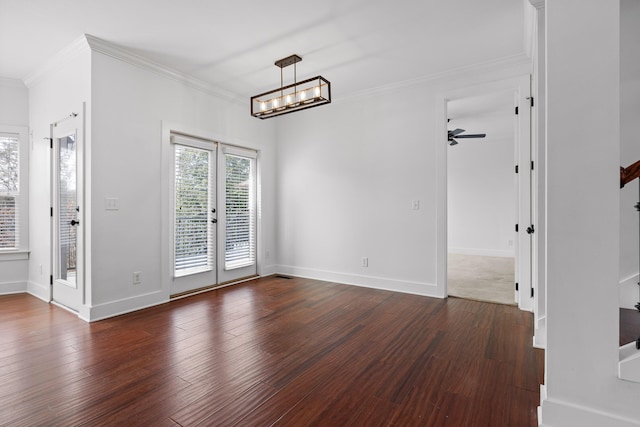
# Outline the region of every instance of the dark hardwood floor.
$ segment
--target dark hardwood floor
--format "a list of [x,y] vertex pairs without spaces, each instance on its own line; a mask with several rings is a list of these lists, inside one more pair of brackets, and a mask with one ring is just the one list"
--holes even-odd
[[159,306],[91,324],[84,323],[74,315],[26,294],[0,296],[0,426],[188,426],[205,425],[228,426],[343,426],[537,426],[536,411],[543,374],[543,352],[532,348],[532,315],[514,307],[452,298],[444,300],[309,280],[271,277],[190,297]]

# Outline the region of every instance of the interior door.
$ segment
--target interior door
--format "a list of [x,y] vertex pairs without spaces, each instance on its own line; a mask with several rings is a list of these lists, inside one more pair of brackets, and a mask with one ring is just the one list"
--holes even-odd
[[517,135],[516,164],[518,168],[517,179],[518,227],[516,253],[516,280],[518,287],[516,294],[516,300],[520,308],[524,310],[533,310],[532,252],[533,236],[535,229],[532,218],[532,173],[534,166],[531,153],[531,117],[532,101],[530,93],[530,77],[526,76],[521,79],[517,94],[516,104],[517,108],[516,123]]
[[84,253],[83,240],[84,236],[83,181],[82,157],[83,149],[83,139],[82,118],[81,114],[72,114],[69,118],[51,125],[52,173],[52,265],[52,301],[78,312],[84,299]]

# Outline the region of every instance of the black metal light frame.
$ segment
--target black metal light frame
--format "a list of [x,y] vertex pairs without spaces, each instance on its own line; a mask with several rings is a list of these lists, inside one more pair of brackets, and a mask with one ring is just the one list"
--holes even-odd
[[[251,115],[261,119],[266,119],[331,103],[331,85],[329,81],[321,76],[318,76],[298,82],[296,81],[297,73],[295,64],[303,59],[297,55],[292,55],[275,62],[275,65],[281,68],[281,87],[250,97]],[[294,65],[294,83],[283,87],[282,69],[290,65]]]

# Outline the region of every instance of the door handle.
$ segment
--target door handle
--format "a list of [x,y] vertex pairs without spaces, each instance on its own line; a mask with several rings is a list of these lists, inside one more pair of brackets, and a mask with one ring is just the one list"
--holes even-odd
[[534,226],[532,225],[526,229],[526,232],[529,234],[533,234],[535,231]]
[[78,220],[74,220],[76,219],[70,221],[70,223],[71,226],[79,225],[80,223],[80,221]]
[[215,224],[216,222],[217,224],[217,219],[213,218],[215,219],[212,219],[211,222]]

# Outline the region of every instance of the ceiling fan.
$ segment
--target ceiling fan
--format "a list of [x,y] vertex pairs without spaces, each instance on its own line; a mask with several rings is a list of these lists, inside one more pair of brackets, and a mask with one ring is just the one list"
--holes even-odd
[[448,141],[450,146],[457,145],[458,141],[455,139],[466,138],[485,138],[487,134],[481,133],[483,134],[462,134],[466,130],[458,128],[457,129],[448,131]]

